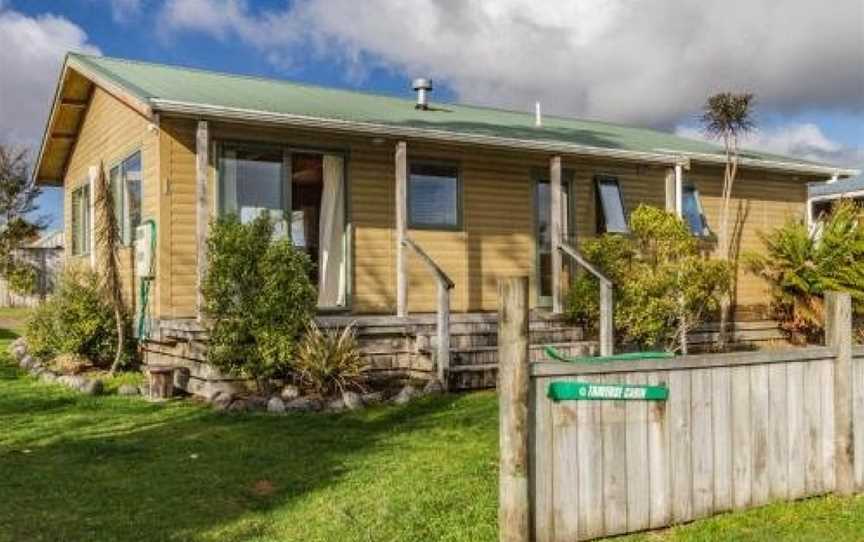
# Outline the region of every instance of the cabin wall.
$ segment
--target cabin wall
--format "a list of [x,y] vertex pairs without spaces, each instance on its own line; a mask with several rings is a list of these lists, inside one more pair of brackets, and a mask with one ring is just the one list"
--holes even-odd
[[[532,308],[537,305],[537,281],[535,247],[534,186],[535,173],[548,171],[548,157],[531,153],[504,152],[408,141],[408,157],[454,161],[460,165],[463,190],[463,231],[409,230],[409,234],[456,283],[450,298],[453,312],[496,310],[496,284],[499,277],[518,274],[530,276]],[[348,216],[353,227],[352,312],[364,314],[395,312],[395,264],[394,139],[375,144],[372,139],[286,128],[274,128],[213,122],[210,127],[212,141],[259,141],[320,150],[329,149],[347,154]],[[159,265],[160,316],[164,319],[195,316],[196,291],[195,123],[194,119],[162,119],[160,143],[163,182],[167,183],[162,196]],[[643,203],[664,207],[666,168],[599,161],[564,159],[563,167],[573,171],[573,228],[579,240],[596,234],[594,174],[618,176],[627,212]],[[802,217],[806,195],[805,180],[742,170],[735,188],[735,208],[745,209],[741,240],[742,251],[759,248],[757,232],[781,224],[788,216]],[[435,282],[425,267],[409,250],[409,312],[432,312],[435,307]],[[708,225],[717,232],[722,170],[717,168],[696,169],[687,174],[700,190]],[[765,305],[768,301],[766,284],[739,268],[738,302],[742,305]],[[216,208],[215,145],[211,150],[209,195],[211,211]]]
[[[158,140],[156,135],[148,129],[148,120],[97,86],[93,92],[77,141],[70,157],[64,180],[64,206],[66,250],[66,261],[71,265],[82,264],[91,265],[91,256],[72,256],[71,203],[72,193],[76,188],[89,183],[89,170],[91,166],[102,166],[106,175],[112,167],[137,151],[141,151],[142,169],[142,221],[155,217],[158,203]],[[131,307],[137,305],[137,290],[134,286],[133,247],[122,247],[119,252],[120,273],[124,298]],[[104,255],[100,254],[98,244],[91,235],[91,253],[95,250],[97,266]],[[98,202],[98,186],[91,187],[91,202]],[[100,216],[91,203],[91,213],[95,221]],[[99,223],[93,228],[98,231]]]

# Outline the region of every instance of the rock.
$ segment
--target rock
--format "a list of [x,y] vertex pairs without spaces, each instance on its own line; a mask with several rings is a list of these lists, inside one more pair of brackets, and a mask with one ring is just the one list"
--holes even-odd
[[284,404],[287,411],[297,411],[308,412],[321,410],[322,406],[318,400],[308,397],[299,397]]
[[39,377],[42,382],[47,383],[52,383],[56,382],[57,378],[56,374],[49,370],[46,370],[41,373]]
[[329,412],[342,412],[345,408],[345,404],[342,398],[338,397],[331,400],[327,402],[325,410]]
[[263,410],[267,409],[268,405],[268,397],[264,396],[259,396],[251,396],[246,399],[247,405],[249,410]]
[[278,414],[285,413],[286,407],[284,401],[278,396],[272,396],[267,403],[267,411],[269,412]]
[[344,391],[342,394],[342,400],[344,407],[350,410],[358,410],[363,408],[364,404],[363,400],[359,394],[355,392],[351,391]]
[[31,356],[27,355],[23,355],[19,361],[19,366],[26,370],[30,370],[36,362]]
[[14,346],[11,351],[12,354],[15,358],[20,359],[26,355],[27,351],[26,347],[23,345],[17,345],[19,346]]
[[409,402],[418,395],[417,391],[411,384],[406,384],[400,391],[392,400],[394,404],[403,405]]
[[138,391],[141,396],[148,398],[150,397],[150,389],[149,384],[143,384],[138,386]]
[[82,383],[79,388],[80,391],[88,395],[94,395],[92,396],[101,395],[104,391],[104,385],[102,381],[98,379],[90,379],[84,378]]
[[117,394],[121,396],[135,396],[139,395],[139,390],[137,386],[130,384],[123,384],[117,389]]
[[436,395],[441,394],[445,391],[441,383],[438,379],[434,379],[427,382],[423,390],[423,395]]
[[224,392],[217,392],[211,400],[211,402],[216,410],[226,410],[230,407],[234,400],[234,398],[232,394]]
[[361,398],[364,404],[368,406],[371,405],[375,405],[379,404],[383,402],[385,398],[383,392],[380,391],[376,392],[371,392],[363,394]]
[[290,384],[284,386],[281,392],[280,396],[283,402],[289,402],[296,399],[300,397],[300,393],[299,389],[295,386]]
[[231,412],[245,412],[251,409],[251,405],[248,400],[237,398],[229,405],[227,410]]

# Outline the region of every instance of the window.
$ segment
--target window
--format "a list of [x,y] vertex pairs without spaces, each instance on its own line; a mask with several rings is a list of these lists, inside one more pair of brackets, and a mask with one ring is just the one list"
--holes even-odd
[[408,190],[408,227],[419,229],[432,229],[455,230],[461,228],[461,219],[460,184],[457,166],[449,165],[422,163],[412,163],[409,169]]
[[697,236],[703,237],[708,236],[710,232],[705,219],[701,203],[698,190],[694,185],[684,185],[682,197],[682,217],[692,233]]
[[123,244],[128,245],[132,243],[135,228],[141,224],[142,181],[141,164],[141,152],[136,152],[122,162],[111,169],[109,174],[110,188],[113,198],[120,239]]
[[221,186],[220,199],[220,207],[223,214],[234,213],[244,223],[251,222],[264,212],[269,212],[272,219],[280,221],[284,218],[284,211],[287,207],[286,186],[286,178],[284,168],[283,149],[276,147],[251,146],[225,146],[220,159]]
[[72,191],[71,204],[72,255],[77,256],[89,254],[90,250],[90,185],[84,185]]
[[598,232],[615,233],[629,233],[626,216],[624,209],[622,196],[619,184],[618,179],[614,177],[596,177],[596,190],[598,203],[597,224],[597,228]]

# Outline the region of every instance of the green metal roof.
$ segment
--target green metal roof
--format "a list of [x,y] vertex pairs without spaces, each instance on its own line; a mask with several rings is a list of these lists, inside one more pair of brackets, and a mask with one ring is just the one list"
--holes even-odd
[[[399,128],[430,130],[531,142],[578,145],[591,148],[670,155],[691,154],[694,160],[722,157],[721,146],[677,136],[667,132],[600,122],[550,116],[543,116],[542,128],[534,126],[534,114],[483,107],[431,102],[431,110],[416,110],[412,100],[382,95],[315,86],[281,80],[234,75],[180,67],[69,53],[70,64],[84,67],[115,84],[147,104],[155,111],[168,109],[168,103],[204,106],[222,109],[308,117]],[[755,160],[803,166],[830,166],[782,156],[746,151],[741,156]]]

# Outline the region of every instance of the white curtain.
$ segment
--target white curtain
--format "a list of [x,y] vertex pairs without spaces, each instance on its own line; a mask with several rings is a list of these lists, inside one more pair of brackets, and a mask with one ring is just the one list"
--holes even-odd
[[332,155],[325,155],[323,159],[323,185],[319,226],[319,290],[318,307],[329,307],[344,306],[346,286],[345,252],[343,244],[344,232],[344,184],[343,180],[344,162],[342,156]]

